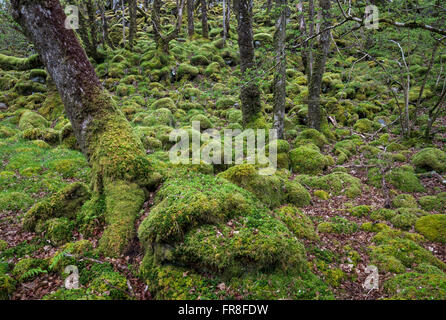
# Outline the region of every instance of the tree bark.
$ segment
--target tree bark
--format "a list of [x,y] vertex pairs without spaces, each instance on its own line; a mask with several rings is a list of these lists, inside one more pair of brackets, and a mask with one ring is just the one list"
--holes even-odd
[[151,16],[153,28],[155,36],[155,42],[157,43],[157,47],[163,51],[163,52],[168,53],[169,51],[169,42],[175,38],[178,34],[181,27],[182,18],[184,5],[186,0],[180,0],[178,11],[178,15],[176,25],[173,31],[166,35],[163,34],[161,29],[160,18],[161,0],[153,0],[152,18]]
[[331,18],[330,11],[331,7],[330,0],[318,0],[322,11],[321,14],[322,18],[321,29],[327,31],[321,32],[320,39],[319,49],[316,55],[313,67],[313,69],[309,84],[308,92],[308,118],[309,126],[319,131],[321,127],[322,118],[320,106],[320,97],[323,74],[324,74],[326,61],[330,45],[330,30],[325,30],[331,26]]
[[200,0],[201,2],[201,11],[202,29],[202,35],[204,38],[208,38],[209,37],[208,33],[209,33],[208,27],[207,10],[207,5],[206,0]]
[[129,36],[129,47],[132,48],[133,46],[134,40],[136,36],[137,28],[137,0],[129,0],[129,9],[130,17]]
[[105,46],[105,44],[107,45],[113,50],[114,50],[114,46],[109,36],[108,25],[107,18],[105,14],[105,10],[104,5],[102,2],[102,0],[97,0],[97,5],[100,11],[102,24],[103,42]]
[[188,34],[189,38],[192,38],[194,34],[194,0],[187,0],[187,9],[188,27]]
[[[134,224],[140,206],[144,201],[143,189],[155,183],[156,178],[146,157],[141,142],[134,134],[131,126],[120,111],[116,107],[110,96],[105,92],[73,30],[64,28],[65,14],[58,0],[13,0],[12,5],[14,18],[20,24],[42,59],[45,66],[55,83],[64,105],[66,113],[72,125],[75,136],[92,169],[92,188],[95,193],[105,195],[106,204],[105,218],[107,226],[99,243],[99,248],[102,253],[112,256],[122,254],[135,235]],[[133,207],[126,209],[121,205],[127,200],[133,202]],[[120,191],[115,190],[119,186]]]
[[252,10],[253,4],[252,0],[234,0],[233,5],[238,23],[237,31],[238,35],[238,42],[241,62],[240,65],[243,78],[245,82],[241,88],[241,98],[243,118],[243,124],[246,126],[258,117],[261,110],[260,95],[260,90],[254,78],[255,74],[254,47],[252,25]]
[[276,27],[274,37],[274,42],[276,57],[276,71],[274,77],[274,115],[273,126],[277,131],[277,138],[283,139],[286,96],[286,54],[285,50],[286,44],[286,18],[287,0],[276,0],[277,15],[276,20]]

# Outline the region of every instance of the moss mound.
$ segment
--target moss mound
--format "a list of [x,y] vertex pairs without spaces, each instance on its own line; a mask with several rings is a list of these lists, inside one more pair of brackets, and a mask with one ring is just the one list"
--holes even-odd
[[239,186],[248,190],[251,192],[266,205],[271,208],[277,207],[283,204],[288,203],[298,206],[305,206],[310,203],[311,197],[308,191],[300,184],[296,181],[289,181],[277,175],[273,175],[269,176],[265,175],[260,175],[254,165],[248,164],[242,164],[234,166],[219,174],[219,176],[228,180]]
[[417,231],[423,235],[428,239],[437,242],[446,243],[446,214],[436,214],[434,215],[427,215],[421,218],[416,222],[415,227]]
[[436,148],[425,148],[414,155],[411,160],[412,162],[418,170],[427,171],[435,170],[440,173],[446,172],[446,152]]

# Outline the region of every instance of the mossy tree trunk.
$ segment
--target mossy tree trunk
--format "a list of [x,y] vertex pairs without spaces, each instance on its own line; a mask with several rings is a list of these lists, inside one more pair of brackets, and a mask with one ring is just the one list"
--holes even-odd
[[286,96],[286,54],[285,50],[286,44],[286,22],[287,0],[276,0],[276,24],[274,38],[274,43],[276,58],[276,70],[274,76],[274,115],[273,126],[277,131],[277,138],[283,139]]
[[240,65],[244,83],[241,88],[241,98],[243,118],[243,122],[245,126],[255,119],[261,111],[260,92],[258,85],[255,80],[255,61],[252,25],[252,12],[253,4],[252,0],[234,0],[233,5],[235,14],[237,18],[238,24],[237,30],[238,34],[238,42],[241,62]]
[[135,235],[134,224],[140,205],[144,202],[144,189],[154,183],[155,179],[141,143],[134,134],[132,128],[121,112],[116,107],[111,98],[105,91],[85,53],[78,41],[73,30],[65,29],[64,24],[66,17],[58,0],[12,0],[14,18],[22,27],[42,58],[45,66],[55,83],[65,107],[66,113],[72,125],[75,136],[92,169],[92,192],[105,196],[106,204],[105,219],[108,224],[100,241],[99,248],[105,255],[116,256],[122,253]]
[[208,26],[207,9],[207,5],[206,0],[200,0],[201,2],[201,12],[202,30],[202,35],[204,38],[208,38],[209,37],[208,32]]
[[114,50],[114,46],[109,36],[109,30],[107,18],[105,14],[105,9],[104,5],[103,0],[97,0],[97,2],[96,3],[99,9],[101,17],[102,27],[102,32],[104,48],[106,44],[107,45],[113,50]]
[[184,5],[186,0],[180,0],[178,11],[178,15],[176,25],[174,29],[169,34],[165,35],[163,34],[160,21],[160,12],[162,4],[160,0],[153,0],[152,14],[151,19],[155,37],[155,42],[157,43],[157,47],[167,54],[169,53],[169,45],[170,41],[177,37],[179,33],[181,26]]
[[136,36],[137,28],[137,0],[129,0],[129,11],[130,17],[129,36],[129,47],[132,48],[133,46],[134,40]]
[[195,30],[194,32],[194,0],[187,0],[187,10],[188,28],[188,34],[189,38],[192,38],[194,34]]
[[323,31],[320,36],[319,48],[317,52],[313,66],[313,69],[309,84],[308,103],[308,123],[310,127],[320,131],[322,120],[322,114],[320,106],[320,98],[323,74],[324,74],[327,57],[330,46],[330,30],[326,30],[331,26],[331,16],[330,12],[331,8],[330,0],[319,0],[319,2],[321,9],[322,22],[320,26]]

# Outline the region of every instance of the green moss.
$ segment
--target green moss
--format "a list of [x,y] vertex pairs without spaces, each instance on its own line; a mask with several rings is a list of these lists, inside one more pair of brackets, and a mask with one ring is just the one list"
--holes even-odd
[[301,147],[291,150],[289,154],[291,164],[293,172],[307,174],[315,174],[322,173],[325,168],[329,165],[329,161],[326,156],[325,156],[318,151],[310,147],[306,146],[301,146]]
[[401,300],[446,300],[446,278],[445,274],[424,274],[413,272],[404,274],[397,275],[384,283],[384,290],[391,295],[390,299]]
[[425,148],[413,156],[411,160],[412,162],[418,170],[426,171],[430,171],[434,170],[440,173],[446,172],[446,152],[436,148]]
[[347,234],[351,234],[357,232],[359,228],[357,224],[337,215],[336,217],[332,217],[330,221],[328,222],[321,222],[318,226],[318,232],[323,233],[328,233]]
[[209,129],[213,127],[213,123],[210,121],[208,117],[202,114],[197,114],[190,119],[191,123],[193,121],[199,121],[200,123],[200,129],[204,130]]
[[337,195],[344,194],[350,198],[354,198],[360,195],[361,191],[362,185],[359,179],[348,174],[343,172],[335,172],[324,176],[318,177],[304,175],[300,175],[296,176],[296,180],[302,184],[311,188],[322,190],[329,192],[333,195]]
[[435,210],[441,212],[441,211],[445,206],[446,208],[446,193],[445,192],[441,193],[440,193],[435,196],[429,196],[419,197],[418,201],[422,209],[427,211],[431,211]]
[[387,220],[391,220],[397,213],[393,210],[384,208],[380,208],[380,209],[374,211],[370,213],[370,216],[369,216],[371,220],[376,221],[381,220],[379,221]]
[[273,38],[271,34],[267,33],[256,33],[253,38],[255,42],[256,41],[258,41],[263,44],[261,45],[268,44],[272,44],[273,42]]
[[11,56],[7,56],[3,54],[0,54],[0,68],[4,70],[14,70],[23,71],[31,69],[37,67],[41,66],[41,63],[40,58],[38,54],[31,55],[30,57],[26,58],[19,58]]
[[310,203],[311,197],[307,190],[295,181],[289,181],[276,175],[269,176],[265,175],[259,175],[254,165],[246,164],[233,166],[218,176],[224,178],[253,193],[259,199],[269,207],[272,208],[277,207],[285,203],[290,203],[299,206],[305,206]]
[[88,293],[93,293],[99,296],[107,297],[107,299],[118,300],[122,300],[129,299],[127,283],[127,279],[122,275],[116,272],[111,271],[109,272],[104,272],[98,277],[93,280],[87,290]]
[[366,222],[361,225],[361,230],[363,230],[367,232],[381,232],[382,230],[391,229],[386,224],[382,223],[378,223]]
[[416,199],[411,195],[409,194],[401,194],[392,199],[392,206],[395,208],[417,208],[418,206]]
[[19,128],[22,130],[37,128],[43,129],[49,126],[49,122],[43,117],[37,113],[32,111],[26,111],[22,113],[22,114],[19,121]]
[[402,166],[394,169],[388,174],[387,174],[385,178],[389,182],[395,187],[400,190],[404,192],[421,192],[425,191],[425,187],[421,184],[412,167],[406,166]]
[[310,140],[320,148],[321,148],[326,144],[328,143],[327,139],[324,135],[324,134],[314,129],[306,129],[299,133],[296,139],[296,141],[301,140]]
[[17,279],[21,281],[26,280],[30,280],[33,276],[32,274],[28,272],[32,269],[39,269],[44,270],[46,269],[48,265],[46,261],[41,259],[27,258],[23,259],[21,259],[14,267],[12,271],[12,275]]
[[55,144],[59,142],[59,132],[51,128],[43,128],[45,129],[37,128],[29,128],[23,131],[23,138],[27,140],[42,140],[51,144]]
[[107,225],[99,242],[99,251],[108,256],[115,256],[123,252],[127,247],[130,242],[135,236],[134,223],[137,217],[137,214],[145,200],[145,196],[143,191],[137,184],[119,180],[104,185],[105,203],[106,208],[105,215],[105,220]]
[[371,206],[367,205],[358,205],[360,206],[353,207],[350,211],[352,216],[361,217],[368,216],[372,210]]
[[59,246],[67,242],[72,238],[72,234],[74,226],[73,222],[66,218],[55,218],[44,221],[36,226],[36,233],[44,233],[45,237],[50,240],[53,245]]
[[7,300],[9,299],[11,294],[15,291],[15,281],[9,276],[5,274],[0,274],[0,300]]
[[198,68],[193,66],[186,63],[181,63],[178,68],[177,73],[178,78],[183,79],[181,78],[186,78],[191,79],[195,77],[199,74],[199,70]]
[[390,219],[390,221],[394,227],[396,227],[404,230],[408,230],[412,228],[415,224],[418,218],[415,214],[409,212],[405,212],[397,215]]
[[201,65],[205,66],[210,64],[209,60],[206,56],[202,55],[194,55],[196,56],[192,56],[190,60],[192,65]]
[[86,292],[88,291],[84,288],[76,289],[71,289],[61,288],[54,292],[48,294],[43,297],[42,300],[106,300],[106,297],[101,296],[92,294]]
[[446,270],[446,265],[427,250],[422,247],[412,240],[395,237],[381,236],[376,238],[379,234],[372,240],[376,242],[378,240],[379,245],[371,247],[370,257],[373,264],[377,265],[380,270],[398,273],[402,273],[406,271],[406,268],[411,268],[421,263],[428,263],[434,265],[442,270]]
[[174,101],[170,98],[166,97],[166,98],[159,99],[152,104],[151,107],[152,109],[156,109],[165,108],[170,110],[171,111],[175,111],[176,109],[176,107]]
[[0,252],[1,252],[8,248],[9,244],[4,240],[0,239]]
[[364,118],[365,119],[360,119],[355,123],[353,129],[361,133],[368,133],[372,132],[373,128],[373,123],[371,120]]
[[316,232],[313,224],[310,218],[293,206],[284,206],[275,210],[274,213],[287,227],[296,237],[314,240],[318,239],[318,236]]
[[31,196],[25,193],[21,192],[10,192],[4,191],[0,193],[0,211],[12,211],[27,210],[34,202]]
[[326,191],[322,190],[315,190],[314,192],[314,196],[315,196],[320,199],[324,200],[328,200],[330,197],[330,196]]
[[25,215],[23,223],[24,228],[31,231],[34,230],[38,221],[45,220],[52,218],[64,217],[71,218],[75,217],[77,211],[90,196],[88,189],[83,183],[72,183],[61,190],[49,198],[34,205]]
[[[228,109],[236,104],[237,102],[238,101],[231,97],[220,97],[216,102],[216,108],[219,109]],[[239,111],[241,112],[240,109]]]
[[436,214],[434,215],[429,215],[422,217],[417,221],[415,225],[415,229],[429,240],[437,242],[446,243],[446,215],[442,214]]

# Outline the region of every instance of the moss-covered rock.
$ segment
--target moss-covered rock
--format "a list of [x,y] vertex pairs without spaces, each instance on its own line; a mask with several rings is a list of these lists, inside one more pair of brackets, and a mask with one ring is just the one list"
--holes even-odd
[[353,207],[350,211],[352,216],[361,217],[368,216],[372,210],[371,206],[367,205],[358,205],[360,206]]
[[323,222],[319,223],[317,229],[319,233],[328,233],[347,234],[351,234],[357,232],[359,229],[358,225],[354,222],[352,222],[345,218],[338,216],[331,218],[331,220],[326,222]]
[[416,199],[411,195],[409,194],[401,194],[392,199],[392,206],[395,208],[417,208],[418,206]]
[[440,173],[446,172],[446,152],[436,148],[425,148],[413,156],[411,160],[414,165],[415,165],[416,169],[424,171],[429,171],[434,170]]
[[0,300],[9,300],[10,296],[15,290],[15,282],[13,278],[12,278],[8,275],[0,273]]
[[22,130],[38,128],[41,129],[45,128],[49,126],[49,122],[43,117],[37,113],[32,111],[27,111],[23,112],[20,118],[19,123],[19,128]]
[[318,239],[318,237],[311,219],[294,206],[284,206],[275,210],[274,212],[278,217],[288,228],[295,236],[299,238],[303,238],[313,240]]
[[74,222],[66,218],[53,218],[48,220],[40,222],[36,227],[36,233],[44,233],[45,237],[50,240],[52,244],[58,246],[70,241],[72,237],[72,233],[74,228]]
[[248,164],[235,165],[218,176],[224,178],[253,193],[259,199],[269,207],[274,208],[286,203],[293,204],[297,206],[305,206],[310,203],[311,197],[308,191],[296,181],[289,181],[276,175],[269,176],[265,175],[260,175],[254,165]]
[[415,224],[418,219],[417,215],[413,213],[409,212],[405,212],[398,214],[389,220],[390,221],[394,227],[399,228],[403,230],[410,230]]
[[384,290],[390,295],[390,299],[399,300],[446,300],[446,277],[445,273],[440,274],[430,273],[422,273],[412,272],[395,276],[384,283]]
[[321,148],[326,144],[328,143],[327,139],[324,135],[324,134],[314,129],[306,129],[299,133],[297,137],[296,136],[296,141],[301,140],[310,140],[316,145],[320,148]]
[[318,151],[308,146],[302,146],[297,148],[290,151],[289,155],[292,168],[293,172],[305,174],[318,174],[323,172],[323,171],[330,163],[329,159]]
[[417,221],[415,225],[415,229],[429,240],[437,242],[446,243],[446,214],[436,214],[434,215],[427,215],[422,217]]
[[435,210],[441,212],[446,206],[446,192],[442,192],[434,196],[428,196],[420,197],[418,200],[419,204],[422,209],[427,211],[431,211]]
[[425,191],[425,187],[421,184],[412,167],[408,166],[402,166],[394,169],[388,174],[386,175],[385,179],[389,182],[396,188],[404,192],[421,192]]
[[152,104],[151,107],[152,109],[156,109],[165,108],[171,110],[169,111],[174,111],[176,110],[176,106],[174,102],[171,98],[167,97],[165,98],[163,98],[159,99]]
[[24,216],[23,225],[26,230],[34,231],[37,223],[42,220],[46,220],[50,218],[59,218],[61,217],[74,218],[77,210],[81,207],[84,202],[90,197],[90,193],[87,187],[82,183],[72,183],[49,198],[34,205]]
[[306,175],[300,175],[296,176],[296,180],[302,184],[311,188],[323,190],[329,192],[333,195],[337,195],[344,194],[350,198],[354,198],[360,195],[362,189],[362,185],[359,179],[348,174],[343,172],[335,172],[324,176],[318,177]]

